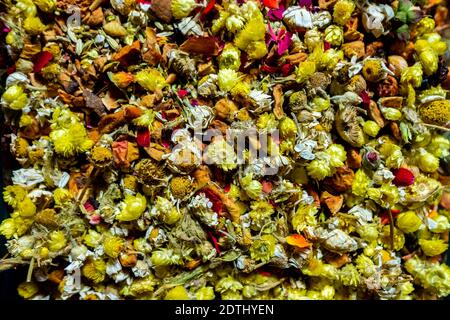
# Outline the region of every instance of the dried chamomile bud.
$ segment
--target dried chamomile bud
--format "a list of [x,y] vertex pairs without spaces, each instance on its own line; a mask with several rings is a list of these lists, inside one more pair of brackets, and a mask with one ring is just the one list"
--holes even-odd
[[103,247],[105,254],[112,258],[118,258],[118,257],[120,253],[124,248],[125,242],[121,237],[110,235],[108,235],[104,238],[103,243]]
[[2,235],[7,239],[11,239],[16,233],[17,228],[15,223],[15,219],[11,218],[7,218],[2,221],[0,225],[0,234]]
[[215,288],[207,286],[209,287],[203,287],[198,290],[195,292],[195,296],[196,300],[214,300],[215,298],[214,289]]
[[365,121],[363,125],[363,132],[372,137],[376,137],[381,128],[380,127],[375,121],[369,120],[367,121]]
[[447,138],[441,135],[435,135],[431,140],[430,144],[426,147],[427,151],[431,153],[435,156],[442,159],[443,158],[447,157],[450,153],[450,140]]
[[323,152],[321,152],[316,154],[316,159],[315,159],[309,163],[308,164],[306,168],[309,176],[317,180],[322,180],[327,177],[332,175],[332,168],[330,165],[330,159],[329,155]]
[[284,117],[279,123],[280,134],[282,138],[290,138],[295,136],[298,130],[296,125],[294,121],[290,118],[288,117]]
[[396,224],[399,229],[406,233],[412,233],[417,231],[422,225],[422,221],[417,215],[414,211],[409,211],[401,213],[400,213],[397,218]]
[[430,256],[434,256],[439,255],[446,251],[448,248],[448,243],[446,243],[442,240],[441,239],[435,240],[431,240],[419,239],[419,244],[425,255]]
[[106,264],[102,259],[98,259],[88,258],[88,259],[82,267],[81,270],[83,276],[94,283],[100,283],[105,280],[106,272]]
[[450,100],[436,100],[429,103],[424,104],[419,107],[419,113],[424,122],[432,124],[441,125],[445,125],[449,121],[450,117]]
[[418,156],[417,157],[417,164],[422,171],[429,173],[435,172],[439,167],[439,159],[432,154],[423,149],[421,149]]
[[241,66],[240,54],[240,50],[231,44],[229,43],[227,44],[226,44],[222,52],[219,57],[219,68],[222,69],[226,69],[239,70],[240,64]]
[[424,17],[417,23],[415,27],[418,34],[418,36],[420,36],[427,33],[431,33],[434,30],[435,26],[435,20],[429,17]]
[[340,27],[335,25],[331,25],[325,29],[324,34],[324,40],[331,44],[332,46],[336,46],[338,47],[343,43],[344,39],[344,33],[342,27]]
[[254,241],[253,242],[250,248],[250,254],[252,258],[258,261],[268,262],[273,256],[275,252],[275,248],[276,240],[272,235],[262,235],[261,238]]
[[132,221],[138,219],[147,208],[147,202],[145,196],[137,192],[136,196],[129,194],[126,195],[124,200],[122,203],[122,209],[116,217],[117,220],[122,221]]
[[67,244],[67,240],[65,235],[63,231],[54,231],[50,233],[49,237],[48,246],[49,250],[54,252],[63,249]]
[[23,90],[21,86],[17,85],[12,85],[4,92],[1,99],[2,103],[6,104],[7,107],[14,110],[20,110],[24,108],[28,103],[28,98],[26,94]]
[[181,19],[188,16],[197,5],[197,2],[194,0],[171,0],[171,9],[173,17],[177,19]]

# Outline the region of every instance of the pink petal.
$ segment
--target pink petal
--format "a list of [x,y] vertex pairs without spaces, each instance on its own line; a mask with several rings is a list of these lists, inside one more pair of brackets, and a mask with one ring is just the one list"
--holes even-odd
[[272,21],[277,21],[282,20],[284,11],[285,11],[285,7],[282,5],[280,5],[278,9],[273,9],[269,10],[268,15],[269,20]]
[[280,56],[285,52],[287,51],[291,43],[291,35],[288,31],[285,36],[280,40],[278,42],[278,47],[277,52]]

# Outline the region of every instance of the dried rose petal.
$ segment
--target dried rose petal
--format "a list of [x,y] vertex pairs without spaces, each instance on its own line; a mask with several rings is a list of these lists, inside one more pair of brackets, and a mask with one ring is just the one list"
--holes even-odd
[[395,176],[393,183],[397,186],[408,186],[413,184],[415,179],[414,174],[409,169],[403,168],[399,168],[393,172]]
[[39,73],[53,58],[53,54],[51,52],[47,51],[42,51],[36,55],[33,59],[34,64],[33,68],[33,72],[35,73]]

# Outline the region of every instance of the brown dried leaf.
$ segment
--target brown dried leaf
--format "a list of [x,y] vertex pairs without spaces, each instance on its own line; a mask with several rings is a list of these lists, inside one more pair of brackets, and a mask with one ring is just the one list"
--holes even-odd
[[357,149],[351,149],[347,151],[347,164],[350,168],[355,169],[357,169],[361,167],[362,158]]
[[370,118],[374,121],[382,128],[386,125],[384,118],[377,104],[377,103],[372,100],[371,100],[369,105],[368,108],[368,113]]
[[286,62],[292,65],[296,65],[300,63],[300,62],[304,62],[307,58],[308,56],[309,55],[303,52],[298,52],[300,53],[297,53],[286,56],[285,61],[286,59]]
[[154,143],[150,143],[150,146],[145,148],[144,149],[151,158],[157,161],[161,161],[162,160],[162,156],[169,153],[171,151],[161,145]]
[[401,133],[398,124],[395,122],[390,122],[389,124],[392,134],[397,140],[401,141],[402,139]]
[[320,199],[322,204],[326,204],[325,205],[329,210],[332,214],[336,214],[341,209],[343,205],[344,197],[341,195],[335,196],[326,191],[324,191],[321,195]]
[[355,55],[359,58],[360,58],[364,57],[365,53],[365,49],[364,42],[362,41],[352,41],[354,42],[345,43],[342,45],[342,49],[346,57],[350,58],[354,55]]
[[118,61],[124,66],[128,66],[132,64],[138,60],[140,54],[141,44],[139,40],[137,40],[131,44],[124,47],[114,54],[112,55],[111,59],[114,61]]
[[324,181],[324,185],[332,192],[338,193],[342,193],[350,189],[352,185],[354,177],[354,172],[348,166],[343,166],[336,169],[336,173],[331,177],[326,178]]
[[440,206],[446,210],[450,210],[450,192],[446,191],[444,191],[442,195],[442,197],[440,201]]
[[102,101],[107,110],[113,110],[118,108],[119,106],[119,105],[116,101],[111,95],[111,93],[109,90],[102,99]]
[[276,118],[279,120],[284,117],[283,104],[284,98],[282,89],[282,85],[279,84],[274,86],[273,93],[275,104],[274,102],[274,107],[273,112]]
[[156,33],[153,28],[147,27],[145,31],[145,33],[146,39],[143,47],[142,56],[143,60],[149,64],[149,65],[154,66],[158,64],[161,61],[162,57],[160,48],[158,44]]
[[327,10],[330,9],[334,6],[337,1],[338,0],[319,0],[318,2],[320,10],[321,9]]
[[190,37],[190,38],[183,42],[184,43],[180,46],[180,50],[192,54],[198,54],[210,56],[214,56],[218,55],[219,51],[219,46],[216,40],[212,37]]
[[103,22],[104,18],[103,9],[100,7],[89,13],[83,18],[83,22],[91,26],[95,26],[100,24]]
[[85,89],[84,91],[83,89],[83,95],[85,102],[85,107],[94,111],[97,115],[101,117],[102,116],[106,113],[105,107],[101,99],[90,91]]
[[153,1],[152,4],[151,9],[158,18],[167,23],[169,23],[172,19],[171,0],[159,0],[157,1]]
[[403,97],[397,96],[395,97],[384,97],[379,99],[379,102],[381,106],[386,107],[400,109],[402,106],[403,101]]

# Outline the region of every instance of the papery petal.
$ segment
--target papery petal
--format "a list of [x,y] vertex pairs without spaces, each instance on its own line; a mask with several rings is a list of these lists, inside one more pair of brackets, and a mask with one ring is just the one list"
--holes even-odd
[[286,242],[290,245],[294,246],[298,248],[307,248],[311,246],[311,243],[306,240],[302,235],[298,234],[294,234],[287,237],[286,238]]
[[34,64],[33,71],[35,73],[39,73],[53,58],[53,54],[48,51],[42,51],[36,55],[33,60]]
[[291,33],[287,32],[283,38],[279,40],[278,41],[278,47],[277,52],[280,56],[285,52],[287,51],[292,41],[291,38]]
[[279,7],[279,0],[263,0],[263,2],[264,6],[265,6],[272,9],[278,9]]
[[148,129],[144,129],[146,130],[142,130],[138,131],[136,140],[138,145],[142,147],[148,147],[150,144],[150,133]]
[[362,104],[366,107],[368,107],[370,104],[370,97],[367,91],[366,90],[362,90],[359,95],[360,95],[360,96],[362,100]]
[[285,11],[285,7],[282,5],[280,5],[278,9],[273,9],[269,10],[268,15],[269,20],[272,21],[277,21],[282,20],[284,11]]

